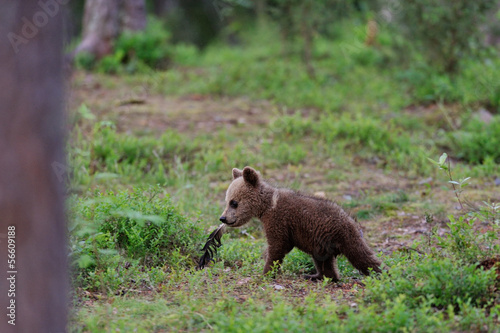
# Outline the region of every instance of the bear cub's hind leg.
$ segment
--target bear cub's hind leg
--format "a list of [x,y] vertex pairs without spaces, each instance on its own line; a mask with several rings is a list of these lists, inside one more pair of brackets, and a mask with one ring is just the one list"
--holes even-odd
[[304,278],[314,281],[321,280],[325,277],[330,278],[334,281],[339,281],[339,275],[337,267],[337,260],[335,255],[323,261],[318,260],[314,258],[313,259],[317,272],[316,274],[310,275],[305,275]]

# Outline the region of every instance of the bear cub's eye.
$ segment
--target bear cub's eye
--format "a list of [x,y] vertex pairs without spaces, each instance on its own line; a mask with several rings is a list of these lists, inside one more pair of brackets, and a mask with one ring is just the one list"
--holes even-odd
[[231,208],[235,208],[235,210],[238,206],[238,202],[234,201],[236,200],[231,200],[229,204]]

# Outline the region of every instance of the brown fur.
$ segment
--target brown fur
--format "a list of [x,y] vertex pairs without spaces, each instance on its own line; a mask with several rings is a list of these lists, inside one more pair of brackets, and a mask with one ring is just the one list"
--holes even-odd
[[278,189],[265,182],[255,170],[246,166],[243,170],[233,169],[233,180],[226,193],[226,207],[221,217],[221,221],[232,227],[239,227],[249,222],[251,218],[258,217],[263,224],[268,244],[264,274],[268,273],[276,262],[280,265],[286,254],[296,247],[312,256],[318,273],[306,277],[312,279],[321,279],[326,276],[336,281],[339,279],[336,258],[339,254],[345,255],[352,265],[364,274],[368,276],[370,267],[374,272],[380,272],[380,261],[366,243],[354,219],[335,203],[326,199],[304,195],[288,189]]

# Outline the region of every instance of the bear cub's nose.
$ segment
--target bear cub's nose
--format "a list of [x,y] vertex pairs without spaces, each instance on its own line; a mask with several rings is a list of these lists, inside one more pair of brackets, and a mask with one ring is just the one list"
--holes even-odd
[[222,223],[226,223],[227,220],[225,216],[221,216],[220,219],[220,220]]

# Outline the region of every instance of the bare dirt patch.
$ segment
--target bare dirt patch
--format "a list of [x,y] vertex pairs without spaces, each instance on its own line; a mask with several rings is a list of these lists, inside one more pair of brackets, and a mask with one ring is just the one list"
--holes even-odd
[[174,129],[179,132],[189,134],[209,133],[222,129],[239,131],[246,130],[259,126],[265,126],[269,121],[272,115],[272,105],[265,101],[252,101],[245,97],[232,98],[193,94],[181,97],[160,95],[152,93],[142,86],[134,86],[117,77],[103,76],[96,74],[79,72],[74,74],[70,90],[69,108],[71,112],[77,109],[80,105],[85,104],[97,118],[100,121],[105,120],[112,121],[120,132],[135,133],[146,132],[160,134],[168,129]]

